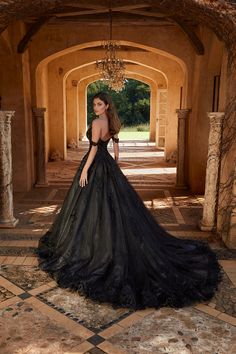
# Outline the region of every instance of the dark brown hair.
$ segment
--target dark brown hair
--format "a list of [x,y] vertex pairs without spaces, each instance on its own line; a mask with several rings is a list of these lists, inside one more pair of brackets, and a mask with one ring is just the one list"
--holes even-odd
[[119,133],[121,127],[121,123],[115,106],[110,95],[107,93],[102,91],[94,95],[93,100],[96,98],[98,98],[102,101],[107,105],[108,104],[109,106],[106,112],[108,118],[109,126],[109,131],[111,135],[114,135]]

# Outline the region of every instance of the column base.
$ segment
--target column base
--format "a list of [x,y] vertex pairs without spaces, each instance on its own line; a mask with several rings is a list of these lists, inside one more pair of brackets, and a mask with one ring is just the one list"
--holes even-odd
[[34,187],[48,187],[49,185],[49,183],[47,182],[45,183],[38,183],[34,184]]
[[176,189],[189,189],[189,187],[185,185],[177,184],[173,187]]
[[7,222],[3,223],[5,222],[0,222],[0,229],[9,228],[15,228],[16,224],[17,225],[19,221],[19,219],[14,219],[11,221]]
[[198,226],[201,231],[212,231],[214,227],[214,225],[205,225],[201,219],[198,223]]
[[229,249],[236,249],[236,239],[235,235],[230,235],[230,233],[222,232],[220,233],[219,234],[219,235],[222,240],[223,241],[225,246]]

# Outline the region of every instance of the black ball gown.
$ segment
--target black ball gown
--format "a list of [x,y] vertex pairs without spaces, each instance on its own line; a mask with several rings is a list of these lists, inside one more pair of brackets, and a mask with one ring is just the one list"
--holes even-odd
[[[177,308],[185,306],[204,300],[209,300],[214,294],[222,277],[221,267],[218,262],[215,254],[206,243],[197,240],[181,239],[172,236],[160,226],[152,215],[108,151],[107,146],[110,139],[106,141],[99,139],[98,143],[92,142],[91,126],[86,133],[90,143],[89,150],[84,156],[78,168],[61,208],[49,230],[40,238],[38,249],[39,267],[50,274],[57,282],[60,287],[73,289],[81,294],[97,302],[109,302],[114,308],[121,307],[127,307],[135,309],[168,306]],[[82,188],[79,184],[80,175],[88,157],[92,145],[98,145],[97,152],[93,161],[88,170],[88,183]],[[111,138],[116,141],[115,137]]]

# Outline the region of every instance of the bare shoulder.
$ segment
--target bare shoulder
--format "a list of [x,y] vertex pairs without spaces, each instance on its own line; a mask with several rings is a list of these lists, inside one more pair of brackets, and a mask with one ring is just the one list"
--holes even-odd
[[102,127],[101,122],[96,119],[92,121],[92,129],[94,130],[98,130],[98,132],[101,128]]
[[101,126],[101,122],[97,119],[94,119],[92,122],[92,127],[94,127]]

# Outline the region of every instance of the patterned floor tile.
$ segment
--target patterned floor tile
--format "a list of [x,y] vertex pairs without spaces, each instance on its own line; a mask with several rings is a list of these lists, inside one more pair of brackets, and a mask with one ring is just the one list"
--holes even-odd
[[122,308],[118,309],[114,309],[108,304],[99,304],[87,298],[78,294],[77,292],[71,291],[57,287],[48,291],[44,292],[38,296],[40,300],[44,301],[55,308],[84,326],[89,329],[95,332],[98,332],[106,328],[132,312],[133,311],[128,309]]
[[83,342],[82,338],[64,327],[64,326],[57,323],[52,320],[33,306],[23,301],[20,301],[15,304],[7,307],[0,311],[0,329],[1,335],[0,352],[6,354],[26,353],[33,354],[63,354],[66,352],[72,352],[73,347]]
[[5,255],[18,256],[36,256],[36,251],[35,247],[10,247],[12,246],[6,247],[1,247],[0,245],[0,254],[1,256]]
[[61,200],[63,201],[66,195],[68,188],[64,188],[64,189],[57,190],[57,191],[53,199],[57,200]]
[[0,302],[4,301],[15,296],[16,295],[12,293],[12,292],[5,288],[1,286],[0,287]]
[[2,265],[1,267],[0,274],[6,278],[13,283],[26,291],[36,288],[42,285],[51,281],[53,280],[44,272],[42,271],[37,267],[35,266],[26,266],[6,265]]
[[223,260],[232,259],[236,259],[236,250],[231,249],[231,250],[224,247],[225,248],[215,250],[216,255],[217,253],[217,258]]
[[190,308],[179,309],[163,308],[145,317],[141,320],[123,331],[118,333],[109,339],[109,342],[120,348],[125,350],[130,354],[135,354],[139,353],[145,354],[156,353],[154,354],[169,353],[174,354],[181,353],[188,354],[192,353],[197,354],[211,354],[216,353],[220,354],[233,353],[234,340],[236,333],[236,328],[231,325],[211,316],[189,307]]
[[100,349],[96,347],[94,348],[93,348],[89,351],[84,354],[107,354],[105,352]]
[[151,209],[152,214],[153,214],[156,219],[158,223],[177,223],[177,221],[174,213],[172,209],[170,208],[164,208],[162,209],[158,208],[156,209]]
[[219,288],[215,295],[211,300],[212,301],[210,302],[215,304],[214,309],[218,310],[231,316],[236,317],[236,288],[232,283],[228,277],[226,273],[223,273],[223,279],[219,286]]
[[203,209],[201,208],[182,208],[181,206],[180,211],[184,219],[186,224],[191,225],[197,225],[199,221],[200,219],[201,221]]
[[[183,354],[230,354],[236,351],[232,346],[232,339],[235,334],[236,290],[233,280],[225,274],[217,292],[208,304],[201,304],[195,308],[174,309],[164,308],[141,315],[128,309],[114,309],[108,304],[98,304],[73,291],[59,288],[46,273],[42,272],[33,262],[36,258],[36,242],[51,225],[63,201],[81,160],[88,149],[88,142],[81,142],[79,149],[69,149],[67,161],[51,162],[47,163],[47,172],[50,184],[47,188],[35,188],[26,193],[14,192],[14,214],[20,221],[15,229],[7,230],[0,230],[0,257],[2,280],[0,291],[1,316],[0,325],[4,338],[0,345],[0,353],[9,354],[37,354],[56,354],[80,352],[87,354],[121,353],[123,349],[128,354],[156,354],[160,353]],[[213,233],[205,233],[199,230],[197,222],[201,219],[204,200],[204,195],[193,195],[187,190],[174,189],[176,165],[164,162],[163,151],[159,151],[155,146],[142,142],[121,142],[120,147],[120,167],[157,221],[176,237],[199,239],[209,243],[220,260],[236,260],[236,250],[228,250]],[[16,264],[8,265],[4,264],[6,259],[15,259]],[[27,262],[23,266],[20,262],[24,257]],[[59,325],[53,321],[60,316]],[[232,262],[225,262],[229,267]],[[81,337],[88,340],[82,342]],[[26,240],[22,243],[16,240]]]

